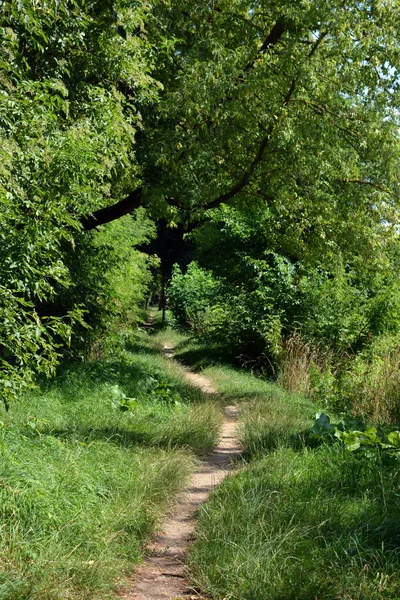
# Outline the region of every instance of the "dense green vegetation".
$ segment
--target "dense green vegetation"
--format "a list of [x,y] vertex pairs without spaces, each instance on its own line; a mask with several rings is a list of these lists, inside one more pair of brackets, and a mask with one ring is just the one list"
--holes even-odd
[[90,363],[65,365],[54,383],[44,384],[40,392],[26,394],[11,412],[0,414],[0,596],[3,600],[81,598],[108,598],[117,582],[140,561],[144,546],[162,513],[183,485],[195,462],[195,456],[209,452],[214,445],[221,420],[220,409],[185,383],[181,371],[144,339],[121,334],[101,360]]
[[[100,234],[98,227],[145,206],[153,218],[164,217],[171,226],[205,218],[206,222],[196,233],[201,267],[212,270],[219,283],[219,299],[206,320],[219,335],[226,326],[228,342],[274,357],[280,353],[280,336],[296,330],[340,350],[357,349],[377,333],[398,333],[398,118],[399,14],[397,0],[312,2],[220,0],[215,4],[166,0],[135,4],[129,0],[63,1],[3,0],[0,6],[1,57],[0,110],[1,324],[1,395],[8,403],[40,373],[50,374],[68,344],[79,353],[108,322],[113,305],[137,315],[136,302],[145,292],[147,266],[131,250],[154,232],[143,212],[134,220]],[[226,251],[236,245],[231,257]]]
[[398,460],[388,462],[373,443],[369,453],[351,452],[341,444],[325,444],[312,448],[298,443],[298,437],[292,435],[303,430],[316,408],[311,402],[246,373],[236,371],[229,367],[215,366],[206,368],[205,373],[217,383],[221,392],[246,403],[241,415],[240,433],[247,461],[237,475],[231,476],[214,492],[210,501],[201,509],[197,540],[191,553],[191,565],[194,580],[204,592],[217,599],[238,600],[300,600],[347,599],[392,600],[400,595],[398,544],[399,537],[398,508],[400,471]]
[[190,332],[202,344],[224,347],[227,352],[268,375],[278,379],[285,387],[311,395],[338,411],[351,411],[381,422],[397,422],[400,418],[399,358],[398,353],[400,327],[399,240],[397,234],[387,236],[384,230],[374,253],[368,261],[364,255],[335,246],[331,256],[322,255],[310,246],[304,246],[298,255],[293,256],[293,240],[287,240],[287,233],[274,226],[274,218],[269,208],[241,211],[223,206],[213,217],[193,234],[195,259],[184,272],[175,266],[168,295],[176,327]]
[[[0,596],[9,599],[107,596],[116,577],[139,561],[144,541],[195,459],[213,446],[221,416],[219,409],[185,386],[174,366],[158,356],[165,331],[140,342],[135,336],[149,300],[169,298],[178,357],[216,378],[228,399],[243,400],[241,432],[249,468],[227,482],[203,512],[199,541],[193,553],[193,570],[203,589],[218,598],[391,598],[400,597],[395,512],[398,490],[396,452],[381,452],[400,419],[399,64],[400,0],[213,0],[148,0],[0,0],[0,537]],[[347,452],[342,439],[310,449],[305,431],[316,408],[336,412],[335,420],[357,416],[380,427],[372,454]],[[235,370],[232,364],[251,367],[263,380]],[[276,379],[286,391],[265,381]]]
[[[136,121],[130,110],[124,111],[122,99],[116,88],[117,79],[135,81],[139,94],[151,98],[153,94],[147,76],[140,67],[141,47],[130,39],[125,42],[115,32],[112,9],[107,2],[89,5],[84,2],[19,2],[3,1],[0,7],[1,55],[0,112],[1,166],[0,175],[1,257],[0,266],[1,292],[1,397],[7,402],[39,372],[51,374],[62,347],[82,337],[82,331],[74,338],[74,325],[85,323],[96,326],[100,303],[105,312],[108,307],[102,296],[107,295],[105,266],[117,259],[122,260],[127,250],[119,247],[116,256],[107,256],[105,244],[111,237],[100,242],[96,236],[82,235],[80,218],[106,202],[112,188],[123,191],[137,176],[129,160]],[[138,11],[128,10],[126,16],[134,26],[140,18]],[[133,227],[126,224],[126,235],[131,236]],[[128,243],[140,242],[143,233]]]

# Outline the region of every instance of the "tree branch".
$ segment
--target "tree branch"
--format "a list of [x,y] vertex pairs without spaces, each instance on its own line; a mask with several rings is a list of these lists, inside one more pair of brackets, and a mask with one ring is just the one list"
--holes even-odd
[[[273,132],[277,123],[281,122],[283,116],[283,112],[276,123],[271,123],[267,130],[266,134],[262,139],[257,152],[247,171],[243,174],[239,181],[227,192],[222,194],[206,205],[204,207],[205,210],[217,207],[217,206],[228,201],[241,192],[248,183],[257,166],[261,163]],[[290,84],[289,89],[285,96],[282,104],[282,108],[286,107],[290,102],[293,96],[296,86],[298,76],[295,75]],[[307,56],[307,60],[311,59],[328,32],[327,31],[321,34],[319,38],[315,41],[313,46]]]
[[86,216],[81,219],[81,223],[84,230],[88,231],[126,215],[131,213],[142,204],[142,188],[138,188],[132,192],[124,199],[110,206],[95,211],[92,215]]
[[256,56],[251,60],[247,64],[243,69],[244,73],[251,71],[254,67],[257,60],[261,58],[271,47],[277,44],[284,33],[286,29],[285,17],[281,16],[276,22],[267,36],[262,45],[258,51]]
[[[266,134],[261,141],[256,154],[247,171],[243,175],[236,185],[235,185],[227,192],[219,196],[211,202],[206,205],[204,209],[210,209],[228,201],[238,194],[248,183],[257,166],[262,162],[265,151],[269,143],[272,134],[275,128],[276,123],[271,123],[267,130]],[[285,107],[290,101],[295,89],[296,83],[296,77],[291,82],[289,89],[284,99],[282,106]],[[278,120],[281,121],[282,117]]]
[[394,192],[394,191],[384,187],[371,181],[360,179],[347,179],[346,178],[345,183],[350,183],[363,185],[367,185],[372,187],[397,199],[400,199],[400,196]]
[[326,113],[339,118],[343,118],[350,121],[357,121],[365,123],[369,122],[367,119],[353,114],[340,114],[335,112],[322,104],[318,104],[303,98],[298,98],[290,100],[293,102],[301,103],[309,107],[317,113],[320,114]]
[[[132,212],[142,204],[142,188],[137,188],[124,199],[111,206],[96,211],[91,215],[81,219],[83,229],[87,231],[114,220]],[[271,123],[260,143],[256,154],[248,168],[239,180],[231,189],[215,198],[214,200],[202,207],[205,210],[214,208],[230,200],[243,190],[248,183],[256,168],[262,161],[266,150],[270,141],[270,138],[276,126],[283,118],[283,113],[276,123]],[[266,52],[269,48],[277,43],[285,31],[285,20],[282,16],[275,24],[265,40],[256,57],[246,65],[243,72],[248,72],[254,67],[256,60]],[[286,107],[291,100],[295,90],[297,81],[297,74],[291,81],[288,91],[284,97],[282,108]],[[311,59],[321,43],[328,33],[324,31],[314,43],[312,48],[308,54],[306,59]],[[173,199],[169,199],[168,202],[171,206],[176,206],[180,208],[184,208],[183,203],[178,200]]]
[[[215,104],[219,105],[223,105],[234,100],[234,92],[244,81],[244,76],[254,68],[258,60],[271,48],[277,44],[286,30],[286,20],[284,16],[279,17],[254,57],[245,65],[240,73],[236,77],[233,84],[233,91]],[[208,127],[212,126],[213,122],[213,116],[209,116],[206,120],[204,124],[198,123],[194,130],[199,129],[200,125]],[[186,151],[184,151],[178,156],[178,161],[182,160],[186,155]]]

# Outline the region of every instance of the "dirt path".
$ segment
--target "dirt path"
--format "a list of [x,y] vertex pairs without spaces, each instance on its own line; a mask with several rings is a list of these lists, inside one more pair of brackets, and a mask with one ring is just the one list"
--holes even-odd
[[[195,512],[202,503],[206,501],[212,489],[222,481],[232,468],[232,461],[240,455],[240,448],[235,433],[237,410],[235,406],[226,406],[225,417],[217,447],[209,457],[202,461],[183,492],[178,498],[172,514],[162,525],[156,537],[148,547],[147,557],[137,573],[131,589],[120,595],[125,600],[168,600],[176,598],[190,598],[198,600],[200,596],[188,583],[186,576],[186,567],[185,562],[187,550],[193,539],[195,524]],[[192,372],[182,367],[188,381],[206,393],[217,393],[210,380],[204,376]],[[173,347],[165,345],[163,353],[172,358]]]

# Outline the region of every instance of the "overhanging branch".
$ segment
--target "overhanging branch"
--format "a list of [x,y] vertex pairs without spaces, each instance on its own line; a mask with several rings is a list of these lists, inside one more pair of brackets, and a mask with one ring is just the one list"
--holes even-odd
[[243,69],[244,73],[251,71],[254,67],[256,63],[269,49],[277,44],[286,30],[286,26],[285,17],[282,16],[278,19],[265,39],[262,45],[259,49],[256,56],[251,60],[247,64]]
[[[261,141],[256,154],[248,169],[239,180],[229,191],[222,194],[206,205],[203,209],[212,209],[228,201],[241,192],[248,183],[256,168],[262,161],[266,150],[269,144],[271,136],[275,129],[277,124],[281,122],[285,113],[283,111],[280,117],[275,123],[271,123],[267,130],[266,134]],[[295,91],[298,77],[295,75],[291,82],[282,104],[282,108],[287,107],[291,100]],[[313,56],[324,39],[327,35],[328,31],[324,31],[314,43],[310,51],[307,55],[306,60],[310,60]],[[278,27],[278,22],[274,27]]]
[[[266,150],[270,141],[271,136],[274,130],[276,125],[275,123],[271,123],[260,143],[256,154],[248,169],[237,183],[227,192],[219,196],[204,207],[206,209],[214,208],[230,200],[240,192],[241,192],[248,183],[256,168],[262,161]],[[285,97],[282,105],[283,107],[287,106],[294,93],[296,84],[296,77],[291,82],[289,89]],[[277,121],[280,122],[283,116]]]
[[97,210],[91,215],[82,218],[81,222],[84,230],[88,231],[126,215],[131,213],[142,204],[142,188],[138,188],[132,192],[124,199],[110,206]]
[[375,183],[371,181],[362,179],[346,179],[344,183],[348,183],[362,185],[366,185],[372,187],[377,190],[382,192],[395,198],[398,200],[400,199],[400,196],[397,194],[392,190],[381,185]]
[[[124,199],[111,206],[95,211],[92,215],[82,218],[81,222],[84,230],[89,231],[103,224],[110,222],[127,214],[131,213],[142,204],[142,188],[137,188]],[[275,123],[271,123],[260,142],[255,156],[247,169],[239,180],[231,189],[217,197],[201,208],[205,210],[214,208],[230,200],[243,190],[245,186],[249,183],[250,179],[258,165],[262,162],[265,152],[269,144],[271,136],[277,125],[283,119],[284,111]],[[263,44],[254,60],[250,61],[246,66],[242,72],[246,72],[252,69],[260,56],[277,43],[285,31],[285,20],[283,16],[275,24]],[[297,79],[297,74],[291,82],[282,104],[282,108],[287,107],[293,96],[296,87]],[[322,33],[314,43],[306,58],[307,60],[313,58],[312,57],[327,34],[327,31]],[[168,204],[181,208],[185,208],[184,204],[178,200],[169,199]]]

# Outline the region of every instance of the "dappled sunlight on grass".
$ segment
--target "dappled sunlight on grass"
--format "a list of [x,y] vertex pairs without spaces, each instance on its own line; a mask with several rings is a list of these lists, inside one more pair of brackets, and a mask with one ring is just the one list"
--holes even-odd
[[143,545],[151,534],[161,514],[181,488],[197,460],[195,456],[208,452],[215,445],[222,416],[220,407],[186,382],[179,368],[146,343],[145,335],[123,347],[114,347],[101,361],[64,365],[55,381],[43,384],[42,391],[25,397],[6,414],[1,408],[0,421],[0,598],[7,600],[46,600],[106,598],[115,586],[115,578],[132,569],[141,558]]

